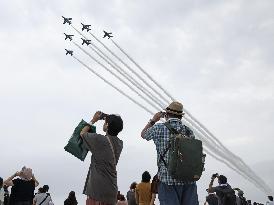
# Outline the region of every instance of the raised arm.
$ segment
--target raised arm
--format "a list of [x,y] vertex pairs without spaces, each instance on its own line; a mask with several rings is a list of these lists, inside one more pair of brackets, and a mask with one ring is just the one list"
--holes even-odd
[[11,176],[4,181],[3,183],[7,186],[14,186],[14,184],[12,180],[16,177],[20,175],[20,172],[17,172]]
[[35,187],[39,186],[39,183],[35,177],[33,173],[32,178],[35,182]]
[[157,112],[159,113],[156,113],[153,117],[147,124],[143,129],[141,133],[141,137],[144,138],[146,131],[151,127],[157,122],[160,120],[162,114],[160,113],[162,112]]
[[100,111],[97,111],[94,115],[92,119],[89,123],[89,125],[85,126],[80,133],[80,136],[83,137],[83,135],[87,133],[90,129],[91,127],[89,126],[94,124],[100,119],[101,113]]

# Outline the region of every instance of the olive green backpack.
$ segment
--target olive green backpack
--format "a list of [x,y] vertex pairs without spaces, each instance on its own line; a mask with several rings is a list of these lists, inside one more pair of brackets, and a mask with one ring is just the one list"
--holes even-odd
[[[83,145],[83,141],[81,135],[80,137],[80,133],[85,126],[89,124],[83,120],[81,120],[81,121],[74,130],[74,131],[66,146],[64,148],[65,150],[82,161],[85,159],[88,152],[87,148]],[[93,133],[97,132],[96,131],[96,127],[95,126],[91,126],[91,130],[88,132]]]
[[[166,121],[165,126],[170,130],[170,135],[169,144],[162,155],[160,155],[160,158],[164,163],[168,170],[169,175],[173,178],[179,181],[188,182],[193,182],[199,180],[204,170],[205,156],[206,156],[203,152],[202,141],[198,140],[199,139],[190,138],[186,133],[182,133],[183,127],[179,132],[175,129]],[[165,162],[164,157],[168,150],[169,151],[168,156],[168,164]],[[185,125],[185,131],[187,128]]]

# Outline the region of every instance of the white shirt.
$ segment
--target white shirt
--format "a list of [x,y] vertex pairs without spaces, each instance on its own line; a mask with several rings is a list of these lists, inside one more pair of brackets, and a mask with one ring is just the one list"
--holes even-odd
[[[35,195],[34,200],[36,203],[36,205],[39,205],[45,198],[48,194],[46,193],[39,193]],[[48,196],[44,202],[43,201],[42,205],[49,205],[49,202],[52,200],[50,196]]]

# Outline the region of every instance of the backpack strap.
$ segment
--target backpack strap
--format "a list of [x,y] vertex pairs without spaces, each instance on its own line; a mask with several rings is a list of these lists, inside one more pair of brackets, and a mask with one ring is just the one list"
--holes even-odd
[[179,131],[178,131],[174,128],[171,126],[169,122],[165,122],[164,124],[169,130],[172,134],[179,134],[182,129]]
[[[171,143],[169,140],[168,146],[167,146],[162,154],[160,154],[159,165],[162,160],[164,164],[167,169],[167,164],[164,158],[166,154],[170,148],[171,147]],[[172,134],[180,134],[184,128],[183,126],[178,132],[175,128],[174,128],[171,126],[169,122],[165,122],[164,124],[169,130]],[[158,172],[159,170],[159,166],[158,167]]]
[[39,203],[39,205],[43,204],[44,201],[48,198],[49,194],[47,193],[46,192],[46,197],[44,198],[42,202]]

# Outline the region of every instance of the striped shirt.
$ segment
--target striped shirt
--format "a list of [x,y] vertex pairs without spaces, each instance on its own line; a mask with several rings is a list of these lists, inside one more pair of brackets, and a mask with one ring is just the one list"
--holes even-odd
[[[163,154],[167,147],[168,147],[169,141],[170,133],[168,129],[164,124],[165,123],[158,123],[146,130],[143,138],[147,140],[147,141],[152,140],[153,140],[156,146],[158,167],[158,176],[161,182],[165,183],[168,185],[181,185],[185,184],[185,182],[176,180],[169,175],[164,163],[160,158],[160,154]],[[183,125],[181,120],[176,118],[171,118],[166,122],[169,122],[171,126],[177,130],[182,130],[181,133],[188,136],[189,137],[194,138],[194,136],[193,131],[188,128],[187,126]],[[168,156],[169,152],[168,150],[164,157],[165,162],[168,164]]]

